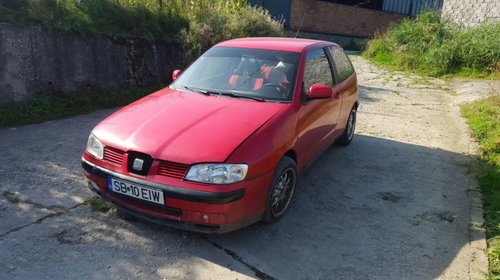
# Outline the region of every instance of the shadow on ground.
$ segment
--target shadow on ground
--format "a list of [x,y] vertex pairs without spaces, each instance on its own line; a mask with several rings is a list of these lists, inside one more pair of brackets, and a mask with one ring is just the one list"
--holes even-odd
[[[177,231],[138,221],[120,220],[113,211],[107,214],[92,212],[80,202],[94,194],[87,190],[79,165],[80,157],[88,132],[101,116],[89,115],[51,123],[0,131],[2,149],[14,148],[4,155],[10,165],[0,167],[0,191],[3,195],[0,201],[0,217],[2,221],[0,236],[0,278],[11,279],[42,278],[144,278],[189,279],[211,278],[312,279],[432,279],[441,275],[469,242],[467,233],[469,217],[469,157],[460,154],[358,134],[351,147],[331,147],[301,175],[294,203],[287,216],[278,223],[270,225],[257,224],[227,235],[207,236]],[[20,201],[13,201],[9,194],[15,194]],[[79,121],[85,124],[77,126],[70,125]]]

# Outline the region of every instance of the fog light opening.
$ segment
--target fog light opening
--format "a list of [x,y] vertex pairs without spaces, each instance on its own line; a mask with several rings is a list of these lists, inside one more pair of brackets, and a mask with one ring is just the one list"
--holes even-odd
[[92,190],[96,192],[100,192],[98,185],[94,182],[89,180],[88,183],[88,187]]

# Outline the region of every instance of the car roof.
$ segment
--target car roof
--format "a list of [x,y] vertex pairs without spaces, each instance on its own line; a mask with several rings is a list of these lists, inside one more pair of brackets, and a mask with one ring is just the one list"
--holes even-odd
[[215,46],[231,47],[248,48],[261,49],[294,52],[300,53],[301,52],[308,47],[318,44],[319,45],[332,45],[333,43],[325,41],[317,40],[306,39],[296,38],[274,37],[253,37],[251,38],[245,38],[235,39],[219,43]]

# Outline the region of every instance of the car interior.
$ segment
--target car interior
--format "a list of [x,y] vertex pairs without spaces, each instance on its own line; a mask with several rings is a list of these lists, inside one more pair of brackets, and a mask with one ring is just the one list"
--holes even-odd
[[229,78],[229,85],[230,89],[237,90],[255,92],[261,92],[267,95],[270,94],[278,94],[285,98],[288,93],[289,87],[289,82],[287,73],[292,71],[292,64],[287,64],[281,61],[272,61],[274,66],[269,64],[270,61],[266,61],[260,64],[256,58],[243,56],[239,64]]

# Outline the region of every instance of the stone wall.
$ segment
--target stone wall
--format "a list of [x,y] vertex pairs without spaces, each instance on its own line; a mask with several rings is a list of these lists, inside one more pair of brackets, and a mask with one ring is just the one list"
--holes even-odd
[[360,37],[366,38],[372,36],[378,31],[383,31],[391,25],[402,20],[405,16],[346,5],[336,4],[324,1],[310,0],[292,0],[291,16],[290,21],[290,28],[295,31],[299,28],[304,31],[308,31]]
[[442,16],[453,21],[462,27],[469,27],[478,25],[485,22],[496,22],[500,21],[500,0],[445,0],[442,9]]
[[21,27],[8,24],[0,23],[0,105],[23,101],[38,93],[51,93],[57,95],[99,93],[108,90],[126,89],[132,87],[150,87],[166,83],[169,79],[171,71],[180,65],[181,57],[177,46],[164,43],[151,44],[141,39],[134,39],[112,38],[108,36],[83,36],[78,34],[55,30],[50,30],[37,26]]

